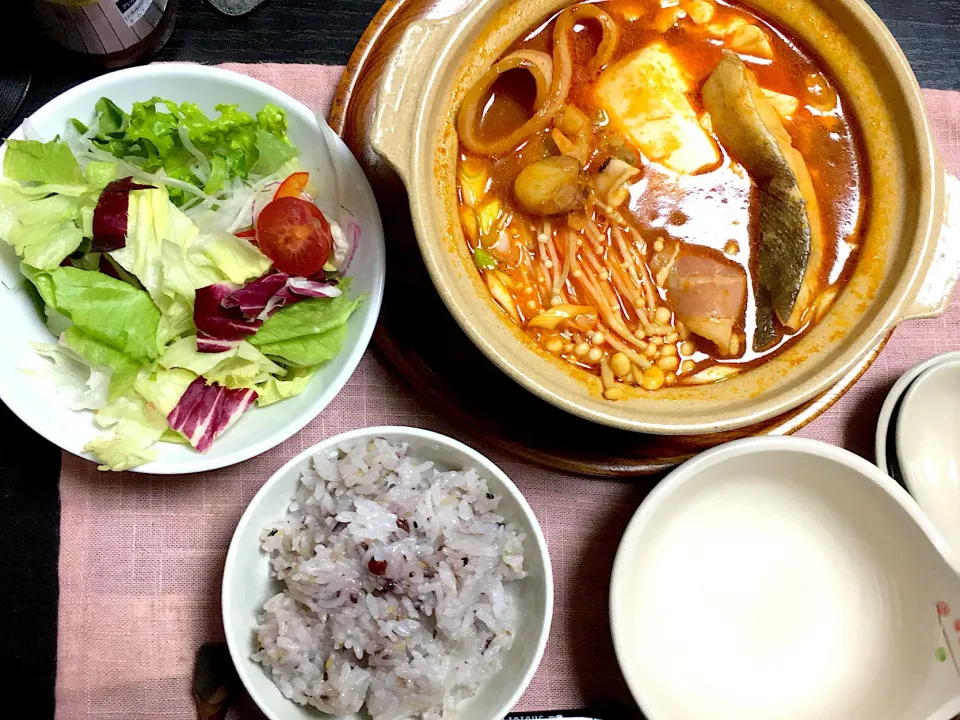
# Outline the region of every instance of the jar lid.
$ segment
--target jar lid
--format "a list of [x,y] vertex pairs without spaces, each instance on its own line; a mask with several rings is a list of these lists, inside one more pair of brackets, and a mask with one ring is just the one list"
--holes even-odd
[[240,16],[249,13],[265,0],[207,0],[213,7],[222,13],[229,16]]

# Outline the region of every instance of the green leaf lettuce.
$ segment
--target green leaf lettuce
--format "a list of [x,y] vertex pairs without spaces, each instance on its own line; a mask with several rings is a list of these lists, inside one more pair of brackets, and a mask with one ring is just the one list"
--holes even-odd
[[284,375],[286,370],[269,359],[256,348],[247,342],[241,342],[235,347],[221,353],[202,353],[197,351],[196,336],[189,336],[179,340],[170,346],[159,359],[159,365],[167,369],[176,368],[186,369],[197,375],[201,375],[209,382],[214,382],[232,389],[251,388],[277,375]]
[[[287,123],[284,111],[268,104],[254,116],[235,105],[217,105],[217,117],[209,117],[194,103],[177,103],[156,97],[134,104],[129,114],[104,97],[97,104],[97,131],[92,141],[95,145],[119,158],[131,159],[148,174],[162,170],[170,177],[201,187],[209,194],[216,193],[234,179],[273,174],[298,153],[286,137]],[[211,174],[204,184],[194,171],[199,161],[194,152],[202,153]],[[181,205],[189,197],[180,189],[171,189],[170,196],[175,204]],[[186,133],[189,141],[185,147],[182,133]],[[80,132],[83,123],[74,123]]]
[[108,401],[114,400],[127,391],[134,383],[142,365],[128,355],[97,339],[82,330],[78,326],[74,325],[67,328],[62,334],[61,343],[81,356],[93,367],[110,369],[111,373]]
[[97,272],[62,266],[47,272],[25,267],[23,272],[34,284],[44,301],[90,336],[136,360],[148,360],[158,357],[157,332],[161,313],[147,294],[122,281]]
[[6,178],[26,182],[69,184],[82,184],[84,180],[82,170],[66,142],[54,141],[44,143],[33,140],[12,140],[7,140],[7,148],[4,156],[3,173]]
[[349,278],[340,284],[342,294],[334,298],[322,298],[307,300],[283,309],[274,315],[249,339],[250,343],[258,347],[263,354],[281,359],[289,364],[301,366],[313,366],[329,360],[341,351],[345,342],[347,327],[346,322],[366,297],[348,298]]
[[290,370],[283,378],[271,377],[256,387],[258,395],[257,400],[257,405],[263,407],[300,394],[305,390],[318,368],[314,367],[297,367]]

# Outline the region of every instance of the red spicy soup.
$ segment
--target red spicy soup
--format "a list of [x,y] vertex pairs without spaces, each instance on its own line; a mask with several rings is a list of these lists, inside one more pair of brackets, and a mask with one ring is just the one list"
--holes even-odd
[[607,399],[618,400],[665,386],[720,382],[770,357],[822,318],[854,268],[865,218],[865,172],[854,122],[836,88],[817,59],[766,20],[741,7],[710,0],[607,0],[571,5],[516,42],[467,94],[459,115],[458,199],[464,233],[487,287],[506,316],[548,352],[602,377]]

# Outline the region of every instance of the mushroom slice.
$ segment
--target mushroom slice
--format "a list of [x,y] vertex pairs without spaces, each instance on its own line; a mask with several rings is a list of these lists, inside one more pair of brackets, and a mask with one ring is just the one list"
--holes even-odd
[[590,326],[596,323],[597,311],[595,307],[569,304],[562,304],[551,308],[529,320],[528,327],[535,327],[553,330],[565,321],[574,321],[578,318],[585,315],[590,316]]
[[679,241],[667,239],[664,243],[663,250],[654,253],[651,259],[650,266],[651,271],[654,275],[654,282],[659,287],[664,288],[669,277],[680,251],[680,245]]
[[599,198],[610,207],[618,207],[629,198],[629,185],[631,180],[641,174],[639,169],[615,157],[610,157],[602,166],[596,177],[594,185]]

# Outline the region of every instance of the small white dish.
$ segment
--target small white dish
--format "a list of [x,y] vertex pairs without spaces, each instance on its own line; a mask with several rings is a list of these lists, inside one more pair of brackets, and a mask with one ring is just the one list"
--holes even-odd
[[[176,474],[205,471],[232,465],[269,450],[298,432],[330,403],[352,375],[368,345],[379,313],[385,277],[385,253],[380,216],[371,188],[351,152],[318,115],[288,95],[264,83],[230,71],[192,64],[159,64],[108,73],[69,90],[42,107],[27,120],[34,134],[47,141],[62,133],[70,118],[90,119],[97,99],[107,96],[123,108],[156,95],[179,102],[189,101],[212,113],[216,104],[236,104],[253,114],[270,102],[286,111],[289,123],[288,136],[299,149],[302,168],[336,178],[321,187],[320,207],[349,207],[359,227],[360,240],[347,274],[353,278],[352,293],[368,293],[368,298],[350,319],[345,349],[320,369],[302,394],[265,408],[253,408],[215,442],[207,455],[180,444],[158,443],[159,459],[134,469],[139,473]],[[0,241],[0,293],[5,315],[4,353],[0,353],[0,399],[30,427],[51,442],[76,455],[94,459],[82,450],[89,440],[101,433],[90,411],[72,412],[59,401],[54,390],[42,381],[21,371],[41,363],[30,343],[53,341],[53,337],[41,321],[23,284],[18,261],[11,247]],[[22,125],[10,137],[22,140],[25,131]]]
[[938,364],[954,360],[960,360],[960,352],[953,351],[941,354],[928,359],[907,371],[893,386],[882,405],[875,434],[875,460],[878,467],[899,482],[902,478],[897,464],[896,451],[896,419],[901,409],[901,401],[908,388],[924,371]]
[[[227,645],[239,675],[250,696],[270,720],[314,720],[326,716],[300,706],[284,697],[261,666],[249,658],[254,651],[254,629],[264,602],[280,590],[276,582],[268,577],[269,556],[260,549],[259,537],[263,527],[284,517],[302,471],[310,464],[314,455],[326,449],[372,438],[408,443],[411,454],[431,460],[446,468],[474,467],[487,482],[489,490],[504,497],[499,508],[506,521],[517,523],[526,536],[523,553],[528,577],[504,586],[514,604],[519,620],[513,645],[505,655],[502,669],[460,706],[460,720],[499,720],[512,709],[530,682],[542,658],[552,620],[553,581],[551,564],[545,539],[533,511],[515,485],[494,463],[468,446],[440,434],[410,427],[376,427],[356,430],[332,437],[300,453],[275,473],[253,498],[240,520],[227,553],[222,586],[222,611]],[[348,715],[345,720],[365,720],[366,715]]]
[[952,360],[939,363],[925,370],[913,383],[904,396],[896,425],[897,457],[906,487],[955,552],[960,553],[960,411],[960,360]]
[[954,625],[960,612],[960,561],[906,491],[869,462],[845,450],[807,439],[762,437],[732,442],[702,454],[671,473],[644,501],[625,532],[613,568],[610,608],[612,633],[618,660],[635,699],[649,720],[862,720],[947,720],[960,711],[960,635]]

